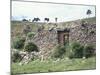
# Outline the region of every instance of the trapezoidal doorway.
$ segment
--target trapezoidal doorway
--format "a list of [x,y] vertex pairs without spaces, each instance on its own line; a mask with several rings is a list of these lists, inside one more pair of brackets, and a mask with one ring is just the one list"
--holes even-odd
[[61,30],[60,29],[56,31],[58,31],[58,44],[63,45],[70,43],[69,42],[69,29],[65,29]]

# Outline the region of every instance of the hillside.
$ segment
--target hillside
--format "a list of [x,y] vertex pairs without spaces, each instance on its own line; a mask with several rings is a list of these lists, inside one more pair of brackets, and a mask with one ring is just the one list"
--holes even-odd
[[[20,34],[23,30],[24,26],[29,25],[32,29],[32,31],[36,32],[37,30],[40,26],[44,26],[44,30],[45,28],[47,30],[52,28],[55,27],[55,23],[48,23],[36,22],[38,23],[34,22],[35,23],[31,22],[27,22],[17,21],[11,21],[11,29],[12,35],[16,35]],[[81,25],[81,21],[85,21],[89,24],[95,24],[96,22],[96,17],[92,17],[92,18],[83,19],[72,21],[65,22],[61,22],[56,24],[57,25],[56,28],[62,28],[60,29],[67,28],[71,28]]]
[[95,24],[96,22],[96,17],[91,17],[93,18],[88,18],[76,20],[74,21],[62,22],[58,23],[58,25],[69,28],[71,28],[81,25],[81,22],[84,21],[88,23],[89,24]]
[[[53,23],[44,23],[36,22],[38,23],[16,21],[12,21],[11,24],[11,42],[12,48],[11,46],[12,56],[12,70],[12,74],[21,73],[28,73],[47,72],[55,72],[60,71],[79,70],[94,69],[96,68],[95,64],[96,65],[95,57],[96,53],[96,18],[94,17],[92,18],[84,19],[72,21],[67,22]],[[28,32],[24,33],[25,29]],[[84,22],[82,24],[82,21],[86,21]],[[17,61],[14,61],[15,60]]]
[[[63,22],[55,24],[56,23],[37,23],[27,22],[23,22],[13,21],[11,27],[12,27],[12,31],[11,38],[12,38],[11,42],[17,38],[15,37],[21,37],[25,35],[24,33],[23,33],[26,26],[29,25],[31,29],[31,32],[35,32],[36,36],[35,34],[34,38],[29,39],[28,38],[26,42],[30,40],[32,41],[30,42],[34,42],[38,47],[40,51],[40,56],[43,55],[48,56],[49,56],[50,52],[49,54],[47,50],[53,50],[54,46],[56,46],[58,43],[58,41],[63,44],[64,44],[65,40],[64,41],[65,37],[63,36],[65,36],[69,39],[66,39],[67,42],[71,42],[76,41],[81,43],[82,44],[95,44],[96,40],[95,42],[96,30],[96,26],[95,21],[96,23],[96,19],[95,17],[93,18],[85,19],[72,21],[68,22]],[[86,26],[88,29],[88,33],[87,31],[85,35],[85,33],[83,33],[82,28],[83,30],[82,23],[80,22],[84,21],[88,23]],[[40,26],[44,26],[44,29],[40,31],[37,31],[39,27],[42,27]],[[65,29],[67,28],[71,30],[68,33]],[[63,31],[59,33],[59,30],[61,30]],[[84,32],[86,31],[86,27],[84,31]],[[45,54],[46,52],[46,55]]]

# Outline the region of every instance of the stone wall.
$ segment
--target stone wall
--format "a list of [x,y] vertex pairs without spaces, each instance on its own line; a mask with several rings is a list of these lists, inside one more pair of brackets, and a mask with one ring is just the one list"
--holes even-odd
[[[51,54],[54,49],[54,46],[55,48],[58,44],[58,34],[56,29],[52,29],[54,30],[42,30],[38,32],[36,32],[38,33],[34,36],[35,37],[28,41],[34,42],[38,47],[40,51],[39,51],[38,55],[40,58],[43,57],[43,59],[47,59]],[[70,28],[69,35],[69,43],[76,42],[78,42],[84,45],[87,44],[91,44],[95,45],[96,43],[96,24],[90,24],[92,25],[88,25],[82,26],[82,25],[74,27],[75,28]]]
[[38,53],[40,57],[44,56],[46,60],[46,58],[48,58],[52,51],[54,47],[58,44],[58,39],[57,41],[58,36],[57,35],[57,31],[55,30],[47,31],[49,30],[44,30],[37,32],[37,33],[34,37],[34,38],[30,40],[35,43],[38,47],[40,51],[38,52],[40,53]]
[[85,27],[81,26],[78,26],[70,29],[69,37],[69,41],[72,42],[78,42],[84,45],[87,44],[94,44],[95,46],[96,42],[96,24],[91,24],[93,25],[86,25]]

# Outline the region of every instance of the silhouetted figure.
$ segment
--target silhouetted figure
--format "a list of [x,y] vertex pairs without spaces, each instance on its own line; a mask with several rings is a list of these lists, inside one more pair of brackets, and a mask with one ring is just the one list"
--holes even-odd
[[22,19],[23,22],[28,22],[28,20],[26,19]]
[[55,21],[57,23],[58,18],[56,16]]
[[41,20],[39,18],[35,18],[31,21],[33,22],[37,22]]
[[49,22],[49,18],[44,18],[44,22],[45,21]]

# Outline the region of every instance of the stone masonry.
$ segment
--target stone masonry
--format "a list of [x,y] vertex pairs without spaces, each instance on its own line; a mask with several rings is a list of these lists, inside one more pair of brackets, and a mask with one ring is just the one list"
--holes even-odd
[[[38,47],[40,51],[39,51],[38,55],[41,59],[41,57],[46,57],[43,59],[47,59],[50,55],[52,52],[54,48],[55,47],[59,44],[58,41],[58,33],[57,29],[52,29],[54,30],[42,30],[38,32],[37,33],[34,37],[34,39],[33,37],[30,41],[35,43]],[[68,39],[69,39],[69,43],[74,42],[78,42],[84,45],[87,44],[91,44],[95,45],[96,43],[96,24],[92,24],[90,25],[86,25],[85,27],[81,25],[79,26],[73,27],[75,28],[70,28],[69,32],[65,32],[69,34]]]

